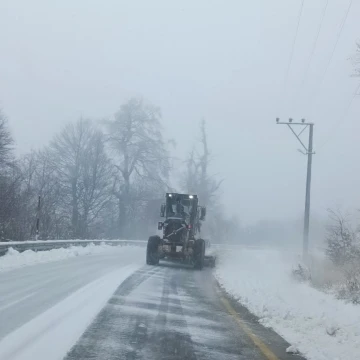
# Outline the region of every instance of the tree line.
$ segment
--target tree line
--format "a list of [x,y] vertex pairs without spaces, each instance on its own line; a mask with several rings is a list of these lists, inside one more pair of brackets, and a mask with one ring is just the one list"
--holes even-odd
[[[147,103],[142,98],[133,98],[123,104],[110,120],[97,122],[82,118],[66,125],[53,138],[48,145],[18,158],[14,156],[14,142],[8,127],[8,122],[3,112],[0,113],[0,240],[26,240],[35,238],[37,218],[39,221],[39,239],[98,239],[145,238],[154,232],[159,215],[159,209],[166,191],[181,191],[198,193],[202,203],[214,209],[219,207],[217,194],[222,182],[209,174],[211,158],[207,137],[205,121],[201,122],[199,143],[195,144],[184,164],[177,190],[168,182],[172,171],[171,153],[163,136],[160,108]],[[209,230],[216,228],[215,221],[230,224],[234,223],[217,214],[210,217]]]

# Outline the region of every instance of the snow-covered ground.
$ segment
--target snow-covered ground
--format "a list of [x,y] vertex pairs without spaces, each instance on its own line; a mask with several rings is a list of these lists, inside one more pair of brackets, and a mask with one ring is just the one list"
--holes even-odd
[[30,359],[47,360],[61,360],[75,343],[120,284],[132,273],[143,266],[145,257],[144,248],[135,246],[109,246],[105,245],[53,250],[36,253],[12,253],[0,258],[0,263],[6,264],[7,271],[0,271],[0,360],[26,360]]
[[305,283],[297,283],[291,276],[291,271],[298,258],[293,252],[282,252],[275,250],[241,249],[220,253],[216,274],[217,279],[222,286],[241,303],[260,318],[261,323],[268,327],[271,327],[292,345],[292,351],[296,348],[310,360],[351,360],[360,359],[360,306],[352,305],[336,299],[331,295],[317,290]]
[[108,253],[114,251],[119,251],[120,248],[116,249],[115,247],[103,243],[96,245],[91,243],[85,247],[79,246],[73,246],[66,248],[62,248],[36,252],[31,250],[27,250],[21,253],[11,247],[6,254],[0,258],[0,272],[3,271],[21,267],[40,263],[44,263],[62,260],[69,258],[80,256]]

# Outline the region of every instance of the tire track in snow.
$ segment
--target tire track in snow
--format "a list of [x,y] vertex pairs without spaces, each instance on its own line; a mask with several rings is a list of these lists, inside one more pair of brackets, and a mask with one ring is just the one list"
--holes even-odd
[[107,304],[88,328],[78,342],[68,353],[64,360],[107,359],[107,360],[133,358],[134,354],[134,340],[147,334],[139,332],[139,328],[143,329],[147,329],[147,319],[140,313],[136,316],[131,316],[121,311],[125,304],[128,295],[142,283],[161,271],[161,268],[150,268],[147,266],[137,271],[126,279],[118,288]]
[[22,297],[7,303],[6,305],[0,306],[0,312],[4,311],[5,310],[18,304],[19,303],[24,301],[33,296],[38,292],[36,291],[29,293],[26,295]]
[[179,275],[173,272],[166,271],[163,282],[163,289],[161,301],[158,314],[155,321],[155,330],[149,340],[150,353],[152,354],[151,358],[163,360],[180,360],[184,359],[195,360],[197,359],[191,337],[189,333],[177,287],[177,283],[179,279]]

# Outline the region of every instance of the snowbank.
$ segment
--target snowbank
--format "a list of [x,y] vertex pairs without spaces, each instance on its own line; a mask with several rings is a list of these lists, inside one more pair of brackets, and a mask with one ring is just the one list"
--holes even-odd
[[260,322],[266,326],[271,327],[310,360],[345,360],[360,359],[360,306],[352,305],[336,299],[332,295],[321,292],[313,288],[306,283],[297,283],[291,276],[291,271],[298,258],[292,253],[287,253],[274,250],[239,249],[225,252],[220,255],[216,275],[219,282],[225,289],[251,311],[260,318]]
[[104,244],[96,245],[91,243],[85,247],[79,246],[71,246],[67,248],[51,249],[53,250],[35,252],[31,250],[27,250],[21,253],[11,247],[6,254],[0,258],[0,271],[4,271],[25,266],[41,263],[51,262],[61,260],[78,256],[82,256],[107,252],[113,252],[116,247]]

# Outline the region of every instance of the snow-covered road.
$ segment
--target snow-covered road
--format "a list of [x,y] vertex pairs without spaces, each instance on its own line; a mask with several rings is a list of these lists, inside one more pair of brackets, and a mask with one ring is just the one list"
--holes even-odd
[[[293,357],[285,352],[287,345],[279,336],[259,324],[242,308],[233,309],[229,312],[223,303],[224,295],[215,284],[211,269],[196,272],[191,268],[172,263],[161,262],[159,266],[145,266],[130,277],[117,289],[106,305],[69,353],[65,360],[113,360],[120,359],[133,360],[137,359],[148,360],[219,360],[289,360]],[[239,316],[243,318],[240,327],[238,322]],[[256,338],[257,346],[252,340]]]
[[[92,319],[123,280],[143,264],[144,260],[144,249],[135,247],[110,247],[102,252],[55,261],[43,263],[23,267],[9,271],[0,272],[0,359],[32,359],[34,349],[38,351],[50,351],[60,359],[65,355],[67,351],[86,328]],[[78,326],[75,333],[69,333],[70,328],[74,330],[74,325]],[[68,333],[66,342],[58,340],[63,338]],[[56,330],[62,329],[64,334],[59,334]],[[86,308],[85,314],[78,310]],[[43,356],[40,359],[48,359],[51,357]],[[44,259],[46,254],[40,254]],[[49,345],[44,347],[45,342]]]
[[42,261],[25,267],[23,259],[17,263],[20,268],[0,272],[0,360],[35,360],[128,359],[174,359],[235,360],[292,359],[285,351],[289,344],[271,330],[265,328],[244,308],[225,296],[217,285],[210,269],[197,271],[185,266],[164,262],[155,267],[144,265],[145,249],[137,247],[116,247],[108,249],[104,246],[103,250],[55,261],[49,254],[51,262],[45,262],[47,254],[41,254]]

